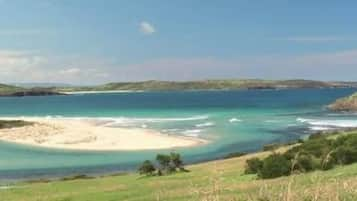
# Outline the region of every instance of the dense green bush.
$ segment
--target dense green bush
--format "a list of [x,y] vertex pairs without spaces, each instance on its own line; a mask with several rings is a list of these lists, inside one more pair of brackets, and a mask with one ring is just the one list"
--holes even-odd
[[159,172],[165,173],[169,173],[173,171],[172,166],[170,164],[171,160],[170,155],[160,154],[159,153],[156,157],[156,161],[158,162],[159,166],[159,168],[157,168],[161,171]]
[[158,167],[156,168],[154,164],[150,161],[148,160],[144,161],[140,167],[138,169],[139,174],[154,175],[156,170],[157,170],[157,175],[161,176],[162,175],[169,174],[177,171],[178,170],[185,172],[188,170],[185,170],[183,161],[180,154],[178,153],[172,152],[168,155],[164,154],[157,154],[156,159]]
[[291,161],[287,159],[287,158],[280,154],[272,154],[265,159],[263,160],[263,164],[261,169],[258,172],[259,177],[264,179],[268,178],[272,178],[289,175],[291,171]]
[[311,154],[305,153],[298,153],[292,162],[292,170],[295,172],[306,172],[311,171],[315,169],[319,166],[319,160],[318,160],[313,156]]
[[263,161],[258,158],[251,158],[253,159],[249,159],[246,161],[246,165],[245,172],[247,174],[254,174],[258,173],[258,172],[263,166]]
[[143,162],[141,166],[140,166],[138,170],[140,174],[151,175],[153,175],[156,170],[155,166],[153,164],[150,160],[147,160]]
[[273,154],[262,160],[256,158],[248,160],[246,166],[245,173],[250,174],[255,174],[257,173],[260,178],[272,178],[291,174],[292,173],[296,173],[307,172],[319,169],[322,170],[327,170],[333,168],[338,165],[344,165],[357,162],[357,133],[355,134],[343,135],[336,138],[321,134],[315,135],[304,141],[300,144],[292,148],[283,154]]

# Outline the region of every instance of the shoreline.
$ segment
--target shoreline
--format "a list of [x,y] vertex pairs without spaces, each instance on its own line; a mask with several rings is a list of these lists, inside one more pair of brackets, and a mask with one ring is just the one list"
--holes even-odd
[[132,151],[149,150],[172,149],[177,148],[199,146],[209,142],[203,139],[183,136],[175,136],[164,134],[154,130],[139,128],[122,128],[106,127],[102,125],[97,125],[94,121],[71,119],[54,119],[30,117],[20,117],[16,118],[4,118],[4,120],[21,120],[35,123],[31,125],[15,128],[0,129],[0,141],[46,148],[67,150],[90,151]]
[[63,91],[65,92],[59,92],[67,95],[72,95],[89,94],[99,94],[120,93],[134,93],[145,92],[142,90],[108,90],[98,91],[92,90],[94,91],[77,91],[67,92]]

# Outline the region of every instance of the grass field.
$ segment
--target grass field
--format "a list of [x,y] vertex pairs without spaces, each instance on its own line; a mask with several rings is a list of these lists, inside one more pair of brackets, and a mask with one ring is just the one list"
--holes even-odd
[[[7,201],[114,201],[131,200],[135,201],[166,200],[180,200],[184,201],[188,200],[217,201],[221,200],[252,201],[321,201],[353,201],[357,200],[357,164],[347,166],[339,167],[329,171],[318,171],[306,174],[296,175],[269,180],[258,180],[255,175],[244,175],[245,160],[254,156],[263,157],[271,153],[269,152],[262,152],[235,158],[204,163],[187,167],[191,172],[186,173],[177,173],[173,175],[157,177],[147,177],[132,173],[124,175],[111,176],[93,179],[80,179],[64,181],[57,181],[45,183],[20,183],[7,189],[0,190],[0,201]],[[277,151],[283,151],[287,148],[281,148]]]

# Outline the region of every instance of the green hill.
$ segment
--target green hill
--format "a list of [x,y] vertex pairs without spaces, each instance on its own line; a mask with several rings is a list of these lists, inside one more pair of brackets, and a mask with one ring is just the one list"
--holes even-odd
[[357,93],[356,93],[352,95],[351,96],[339,99],[335,102],[328,106],[329,108],[330,109],[336,111],[357,111]]
[[3,95],[4,95],[16,92],[23,91],[24,89],[20,87],[12,86],[10,85],[0,84],[0,96]]
[[30,89],[14,86],[10,85],[0,84],[0,97],[3,96],[35,96],[54,95],[62,95],[61,93],[53,91],[53,89],[45,88],[28,88]]
[[323,88],[346,87],[356,87],[357,84],[352,82],[328,82],[305,80],[267,80],[249,79],[244,80],[214,80],[192,81],[181,82],[169,81],[156,81],[130,82],[110,83],[102,85],[89,87],[68,87],[56,88],[57,91],[65,92],[82,91],[103,91],[120,90],[143,91],[153,91],[176,90],[223,90],[246,89],[272,89],[295,88]]
[[[6,201],[118,201],[124,200],[141,201],[159,200],[180,201],[192,200],[223,201],[227,200],[248,201],[321,201],[353,201],[357,200],[357,164],[343,166],[339,166],[331,170],[325,171],[317,171],[265,180],[257,179],[257,175],[250,175],[244,174],[245,165],[246,160],[255,157],[264,158],[273,152],[261,152],[243,156],[236,158],[215,161],[194,165],[187,167],[190,171],[186,173],[178,173],[166,176],[157,176],[149,177],[141,176],[135,173],[91,179],[84,179],[66,180],[51,182],[29,183],[20,183],[7,189],[0,190],[0,199]],[[292,147],[288,147],[282,147],[274,151],[275,153],[284,152]],[[347,134],[357,134],[355,131]]]

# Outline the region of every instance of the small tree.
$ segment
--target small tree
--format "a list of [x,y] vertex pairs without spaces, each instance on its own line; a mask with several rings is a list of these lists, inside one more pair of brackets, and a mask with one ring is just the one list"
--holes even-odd
[[170,165],[171,159],[169,155],[162,154],[158,154],[156,157],[156,159],[159,164],[159,170],[162,172],[169,173],[173,170],[172,169]]
[[143,162],[141,166],[140,166],[138,170],[140,174],[144,174],[148,176],[154,175],[153,174],[156,170],[155,166],[154,166],[150,160],[147,160]]
[[173,166],[173,168],[175,168],[176,170],[176,168],[182,171],[184,170],[183,163],[182,158],[181,160],[181,155],[179,153],[171,152],[170,155],[170,159]]

